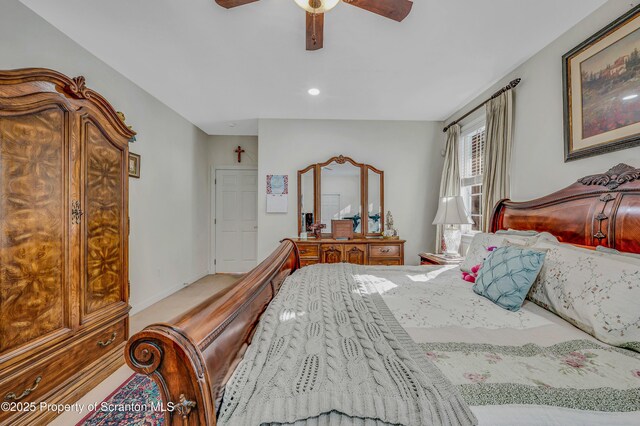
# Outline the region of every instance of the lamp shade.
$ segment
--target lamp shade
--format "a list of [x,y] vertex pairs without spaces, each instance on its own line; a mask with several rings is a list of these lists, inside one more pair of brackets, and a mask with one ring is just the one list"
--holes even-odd
[[465,207],[463,197],[461,196],[452,196],[450,197],[443,197],[440,199],[437,213],[432,225],[459,224],[472,224]]

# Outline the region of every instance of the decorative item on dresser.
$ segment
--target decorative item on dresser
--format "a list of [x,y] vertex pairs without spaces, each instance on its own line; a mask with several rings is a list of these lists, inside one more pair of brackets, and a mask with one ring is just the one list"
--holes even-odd
[[[128,334],[128,142],[135,135],[118,116],[110,104],[99,94],[87,88],[83,77],[69,78],[55,71],[44,69],[0,70],[0,168],[1,210],[0,284],[0,402],[41,403],[72,403],[122,365],[122,353]],[[45,424],[57,414],[52,410],[0,410],[0,424],[21,425]]]
[[388,240],[368,238],[359,238],[348,240],[337,240],[328,238],[302,240],[298,239],[294,240],[299,251],[301,267],[321,263],[339,263],[343,262],[364,265],[404,265],[404,240]]
[[335,220],[335,219],[331,221],[332,237],[334,239],[353,239],[353,221],[346,219]]
[[387,214],[386,222],[385,224],[386,228],[383,233],[383,238],[388,239],[399,239],[398,235],[398,231],[395,229],[393,215],[392,217],[391,211],[388,211]]

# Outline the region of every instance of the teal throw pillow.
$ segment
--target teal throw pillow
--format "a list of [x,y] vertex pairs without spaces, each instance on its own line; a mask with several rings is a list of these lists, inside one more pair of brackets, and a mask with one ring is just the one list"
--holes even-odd
[[483,263],[473,288],[474,292],[489,299],[501,307],[515,312],[520,309],[528,293],[543,265],[546,253],[526,248],[514,246],[503,246],[492,252]]

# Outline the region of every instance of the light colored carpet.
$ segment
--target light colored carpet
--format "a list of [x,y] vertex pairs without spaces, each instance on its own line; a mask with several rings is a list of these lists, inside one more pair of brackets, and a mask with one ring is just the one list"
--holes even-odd
[[140,331],[148,325],[159,322],[165,322],[170,320],[182,313],[197,305],[209,297],[226,289],[233,285],[242,276],[234,275],[219,274],[215,275],[209,275],[171,295],[140,312],[130,318],[130,336]]

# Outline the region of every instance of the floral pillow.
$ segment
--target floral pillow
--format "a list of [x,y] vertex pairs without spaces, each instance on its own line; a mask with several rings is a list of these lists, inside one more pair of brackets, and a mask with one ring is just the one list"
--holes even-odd
[[640,310],[637,305],[640,298],[640,264],[619,259],[618,256],[606,255],[602,253],[578,248],[565,244],[557,244],[546,241],[538,241],[533,247],[547,250],[545,262],[529,294],[529,299],[554,313],[603,342],[616,346],[623,347],[640,352]]

